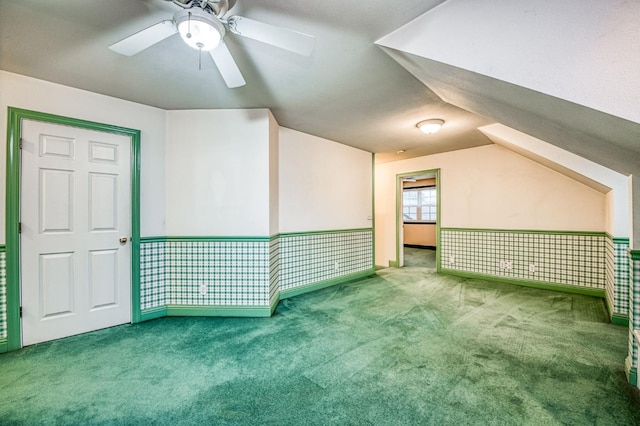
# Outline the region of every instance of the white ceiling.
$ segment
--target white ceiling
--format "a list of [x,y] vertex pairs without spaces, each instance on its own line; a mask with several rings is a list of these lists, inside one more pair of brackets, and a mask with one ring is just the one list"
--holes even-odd
[[[447,63],[376,45],[377,41],[428,11],[439,28],[473,27],[468,19],[484,14],[491,17],[500,6],[489,0],[482,1],[483,8],[476,7],[478,0],[420,0],[347,2],[335,0],[239,0],[230,12],[317,36],[314,55],[305,58],[231,33],[225,39],[248,84],[238,89],[228,89],[208,56],[203,56],[202,70],[198,70],[198,52],[186,46],[177,35],[129,58],[110,51],[108,46],[139,30],[172,16],[179,7],[166,0],[0,0],[0,69],[169,110],[182,109],[270,108],[280,125],[376,153],[376,161],[384,162],[493,143],[477,127],[499,122],[626,174],[640,166],[640,124],[494,77]],[[472,29],[449,45],[476,46],[492,54],[491,38],[506,30],[493,20],[477,18],[485,41],[478,44]],[[427,136],[416,130],[415,123],[428,118],[442,118],[447,122],[439,134]],[[557,17],[561,28],[582,25],[573,14]],[[518,51],[518,24],[513,20],[507,44]],[[438,36],[450,40],[457,33],[431,32],[425,43],[439,44]],[[637,76],[636,62],[621,62],[627,76]],[[526,43],[535,42],[540,31],[534,19]],[[599,30],[615,42],[608,30],[621,26],[608,20]],[[557,36],[552,43],[541,38],[539,52],[563,42]],[[632,32],[626,40],[639,40],[637,25],[626,25]],[[500,62],[484,55],[484,66],[490,69]],[[522,0],[518,1],[528,14],[535,8]],[[579,90],[607,91],[606,86],[594,88],[586,86]],[[546,62],[549,75],[553,76],[555,63]]]

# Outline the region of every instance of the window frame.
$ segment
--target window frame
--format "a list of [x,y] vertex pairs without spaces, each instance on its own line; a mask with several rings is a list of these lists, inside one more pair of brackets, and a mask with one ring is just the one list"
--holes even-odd
[[[406,224],[437,224],[437,203],[438,199],[437,194],[437,185],[425,185],[421,186],[402,188],[402,222]],[[427,189],[433,189],[435,204],[427,204],[421,203],[422,200],[421,191]],[[434,207],[435,219],[422,220],[422,207]],[[409,191],[417,193],[417,205],[406,205],[404,194]],[[413,220],[404,218],[404,211],[405,207],[414,207],[417,209],[416,214],[419,219]]]

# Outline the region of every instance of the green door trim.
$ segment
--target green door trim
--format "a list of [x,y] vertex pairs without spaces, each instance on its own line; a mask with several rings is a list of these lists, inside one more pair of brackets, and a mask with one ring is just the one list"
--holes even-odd
[[139,322],[141,317],[140,308],[140,146],[141,133],[139,130],[45,113],[17,108],[8,107],[6,177],[6,211],[5,215],[6,237],[6,251],[7,345],[7,350],[15,350],[21,348],[20,299],[20,240],[18,227],[20,216],[20,139],[22,128],[22,120],[31,120],[129,136],[131,140],[131,213],[131,272],[132,322]]

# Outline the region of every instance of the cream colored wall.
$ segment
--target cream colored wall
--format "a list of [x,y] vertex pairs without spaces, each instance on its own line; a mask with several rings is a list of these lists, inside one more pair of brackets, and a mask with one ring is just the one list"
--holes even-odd
[[370,153],[328,140],[281,127],[279,136],[280,148],[280,233],[365,228],[372,227],[372,158]]
[[441,227],[535,230],[592,231],[604,232],[606,224],[606,196],[599,192],[497,145],[490,145],[476,148],[375,165],[376,265],[387,265],[390,260],[396,260],[396,174],[435,169],[441,169],[439,188],[441,199]]
[[[0,70],[0,133],[6,136],[7,114],[7,107],[13,107],[141,130],[141,236],[165,235],[165,176],[164,172],[165,150],[165,111],[147,106],[20,75]],[[6,138],[2,136],[0,144],[0,162],[2,169],[0,173],[0,200],[1,221],[4,225],[6,176]],[[0,228],[0,244],[5,244],[5,228],[2,224]]]
[[271,184],[270,160],[274,148],[270,143],[270,112],[264,108],[243,110],[184,110],[167,112],[167,151],[166,155],[167,191],[167,236],[270,236],[272,229],[270,196]]
[[419,224],[403,223],[403,235],[404,239],[403,241],[405,245],[415,245],[436,247],[436,224]]

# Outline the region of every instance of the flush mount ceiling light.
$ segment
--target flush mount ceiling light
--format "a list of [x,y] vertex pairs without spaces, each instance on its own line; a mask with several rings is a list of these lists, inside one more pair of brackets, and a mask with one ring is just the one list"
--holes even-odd
[[419,122],[416,126],[424,133],[427,134],[433,134],[438,132],[444,123],[444,120],[438,119],[430,119]]
[[225,32],[224,24],[213,15],[204,11],[199,8],[195,7],[190,9],[181,10],[174,15],[174,23],[184,42],[191,47],[198,50],[209,51],[217,47],[224,36]]

